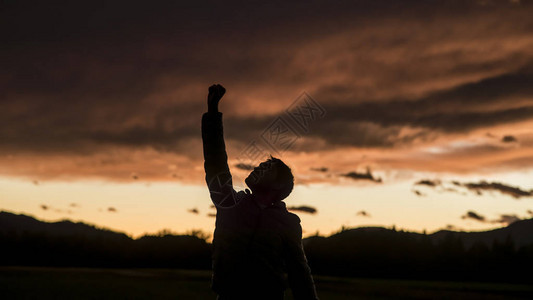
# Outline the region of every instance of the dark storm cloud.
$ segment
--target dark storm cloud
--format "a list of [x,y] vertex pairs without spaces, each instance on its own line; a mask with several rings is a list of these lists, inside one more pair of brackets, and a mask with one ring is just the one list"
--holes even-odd
[[468,212],[460,218],[465,219],[472,219],[481,222],[486,222],[486,218],[483,216],[473,211],[468,211]]
[[[446,91],[439,91],[423,98],[404,100],[393,100],[385,102],[365,102],[357,104],[324,105],[329,115],[334,115],[336,121],[344,121],[338,128],[344,127],[347,134],[352,137],[351,142],[355,145],[386,146],[426,137],[425,133],[418,133],[418,136],[407,136],[394,138],[398,131],[394,130],[395,126],[404,126],[417,127],[444,132],[467,132],[471,130],[491,125],[508,123],[531,119],[533,114],[533,67],[529,67],[516,72],[485,79],[479,82],[465,84]],[[361,139],[361,133],[357,132],[358,124],[365,124],[365,121],[382,129],[389,128],[377,139],[381,142],[366,142]],[[333,142],[349,142],[341,140],[336,140],[337,136],[324,134],[323,137]],[[323,125],[317,129],[321,134],[329,130],[328,125]],[[506,102],[510,99],[521,99],[514,104]]]
[[[389,99],[389,101],[366,101],[359,99],[345,98],[342,104],[329,104],[327,93],[318,91],[315,96],[326,109],[329,120],[315,125],[308,135],[321,138],[334,145],[346,145],[366,147],[393,147],[397,145],[410,144],[415,141],[430,141],[440,134],[451,133],[467,133],[475,129],[533,119],[533,65],[516,71],[484,79],[480,81],[457,86],[447,90],[437,91],[424,97],[411,99]],[[241,135],[251,137],[262,128],[257,126],[276,116],[266,116],[254,126],[241,126],[247,123],[252,125],[252,120],[245,118],[235,121]],[[400,134],[405,127],[418,128],[418,131],[406,134]],[[505,136],[502,141],[507,142],[514,141],[512,136]]]
[[365,173],[361,173],[354,171],[339,175],[341,176],[349,178],[355,180],[365,180],[372,181],[377,183],[381,183],[383,179],[374,177],[374,176],[371,172],[370,168],[367,168],[366,172]]
[[[294,151],[312,151],[346,146],[387,148],[432,140],[440,134],[463,133],[479,128],[531,119],[533,114],[532,57],[530,53],[531,3],[514,4],[499,0],[483,6],[475,1],[369,1],[339,1],[332,5],[323,1],[250,3],[216,2],[201,3],[170,1],[147,4],[143,1],[115,1],[103,4],[85,1],[34,2],[30,4],[14,1],[3,3],[0,12],[0,33],[3,41],[0,50],[0,155],[29,155],[34,162],[44,161],[46,155],[78,155],[87,161],[79,165],[102,166],[92,157],[105,152],[130,161],[130,165],[142,165],[147,158],[134,155],[141,147],[187,157],[192,165],[199,163],[199,117],[205,109],[205,92],[210,83],[221,80],[227,83],[229,101],[223,104],[230,114],[225,126],[227,140],[245,145],[260,134],[274,117],[288,105],[296,91],[307,90],[326,108],[328,121],[316,125],[307,136],[326,141],[324,145],[312,144],[307,150],[295,146]],[[114,178],[128,177],[110,168],[94,172]],[[0,170],[7,174],[22,174],[18,165]],[[150,178],[145,169],[135,168],[144,178]],[[418,128],[407,134],[404,128]]]
[[291,206],[287,207],[288,210],[295,211],[305,212],[306,213],[313,214],[317,213],[317,209],[313,207],[304,205],[300,206]]

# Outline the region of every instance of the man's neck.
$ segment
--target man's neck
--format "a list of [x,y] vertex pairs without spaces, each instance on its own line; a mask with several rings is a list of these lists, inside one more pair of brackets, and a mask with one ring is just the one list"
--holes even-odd
[[272,206],[272,201],[270,197],[266,196],[267,195],[254,194],[254,199],[256,202],[262,209]]

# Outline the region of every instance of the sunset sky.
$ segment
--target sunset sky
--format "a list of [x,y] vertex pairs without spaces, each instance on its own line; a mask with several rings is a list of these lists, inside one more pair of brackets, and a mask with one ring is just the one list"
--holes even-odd
[[237,190],[245,187],[241,180],[251,171],[238,164],[243,150],[254,141],[261,141],[261,137],[277,117],[288,118],[287,111],[304,91],[323,108],[323,116],[310,121],[307,130],[293,126],[299,137],[282,153],[271,152],[293,168],[296,186],[286,205],[315,208],[317,212],[295,211],[301,218],[305,236],[316,233],[328,234],[342,227],[382,226],[429,232],[447,228],[457,230],[482,230],[504,226],[518,219],[533,218],[533,1],[440,1],[371,0],[365,1],[244,1],[240,4],[229,1],[1,1],[0,9],[0,210],[26,214],[48,221],[66,219],[81,221],[138,236],[167,229],[180,234],[196,228],[212,233],[214,220],[203,169],[201,117],[206,110],[207,88],[217,82],[228,89],[219,107],[224,115],[226,145]]

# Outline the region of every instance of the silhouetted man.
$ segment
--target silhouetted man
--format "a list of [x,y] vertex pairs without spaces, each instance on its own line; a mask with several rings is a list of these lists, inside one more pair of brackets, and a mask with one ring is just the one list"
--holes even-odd
[[286,206],[283,200],[292,192],[294,179],[290,168],[277,158],[272,157],[255,168],[245,180],[250,190],[236,192],[233,188],[231,175],[228,165],[223,134],[222,113],[218,111],[218,104],[225,92],[221,85],[214,85],[209,88],[208,103],[208,112],[202,115],[202,132],[206,178],[211,198],[217,209],[216,225],[213,242],[213,265],[212,288],[218,295],[218,299],[283,299],[287,285],[291,287],[295,299],[318,299],[302,245],[302,230],[298,216],[287,211]]

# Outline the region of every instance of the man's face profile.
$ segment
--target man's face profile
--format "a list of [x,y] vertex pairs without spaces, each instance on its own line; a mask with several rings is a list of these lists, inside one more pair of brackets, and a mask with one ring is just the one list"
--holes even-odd
[[277,175],[277,171],[273,163],[274,162],[266,161],[260,164],[259,166],[254,168],[254,169],[244,181],[253,192],[259,193],[266,192],[274,187]]

